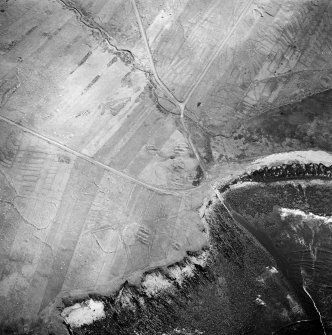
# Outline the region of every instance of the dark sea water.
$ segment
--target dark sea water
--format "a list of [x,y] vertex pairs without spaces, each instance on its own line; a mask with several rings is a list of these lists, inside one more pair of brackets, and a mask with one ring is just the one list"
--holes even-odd
[[299,298],[303,307],[313,321],[306,321],[283,327],[274,333],[279,334],[300,334],[315,328],[313,334],[332,334],[332,222],[329,216],[331,216],[332,208],[331,186],[322,184],[318,185],[304,185],[293,183],[282,185],[267,185],[251,186],[228,192],[226,201],[235,220],[255,237],[259,242],[272,256],[276,261],[279,270],[284,274]]

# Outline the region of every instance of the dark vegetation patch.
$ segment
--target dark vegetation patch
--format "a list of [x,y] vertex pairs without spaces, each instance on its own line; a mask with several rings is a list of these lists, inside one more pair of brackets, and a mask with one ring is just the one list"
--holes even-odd
[[196,175],[194,181],[192,183],[193,186],[198,186],[201,182],[204,177],[204,173],[200,165],[199,164],[196,168]]
[[331,150],[332,136],[330,131],[332,124],[331,114],[332,108],[332,90],[331,90],[308,97],[298,102],[280,107],[266,112],[248,121],[244,128],[243,134],[246,142],[250,143],[261,140],[265,136],[271,143],[278,144],[282,144],[286,138],[300,141],[306,148],[313,147],[318,147],[323,150]]

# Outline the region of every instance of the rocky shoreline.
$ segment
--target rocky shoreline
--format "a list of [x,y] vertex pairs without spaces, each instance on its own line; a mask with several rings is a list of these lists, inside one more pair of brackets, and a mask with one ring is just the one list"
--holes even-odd
[[[77,335],[92,334],[217,334],[213,331],[209,332],[203,327],[188,327],[189,323],[183,315],[192,312],[192,302],[201,300],[199,291],[206,285],[215,290],[218,282],[221,263],[235,268],[244,274],[253,265],[261,269],[263,265],[271,262],[271,258],[242,230],[223,206],[221,206],[219,198],[215,197],[208,202],[201,216],[206,228],[206,233],[210,241],[210,247],[197,253],[189,253],[182,261],[168,267],[155,269],[144,274],[140,287],[134,286],[126,282],[117,293],[109,297],[97,295],[89,295],[91,299],[104,302],[106,317],[89,325],[84,325],[79,328],[69,328],[71,333]],[[219,186],[217,190],[221,193],[227,192],[233,185],[241,183],[267,183],[288,180],[330,179],[332,175],[332,166],[312,163],[304,164],[294,163],[268,167],[263,167],[250,173],[245,173],[224,185]],[[291,329],[286,324],[282,324],[281,320],[269,320],[273,329]],[[281,276],[277,281],[277,291],[285,291],[284,280]],[[243,323],[240,322],[240,328],[245,329],[248,325],[249,316],[243,316]],[[250,278],[247,284],[254,292],[257,288]],[[309,317],[317,323],[315,315],[309,315],[303,312],[302,318]],[[292,320],[298,329],[298,316],[294,316]],[[252,258],[252,264],[248,264],[248,249]],[[64,302],[67,307],[75,301],[70,300]],[[256,334],[263,330],[256,327]],[[277,328],[275,322],[281,322]],[[291,286],[285,289],[292,291]]]

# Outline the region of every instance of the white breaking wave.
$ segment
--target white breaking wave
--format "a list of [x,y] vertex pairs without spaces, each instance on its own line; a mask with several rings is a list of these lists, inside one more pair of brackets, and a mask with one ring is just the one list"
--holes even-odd
[[311,213],[312,212],[306,213],[299,209],[280,208],[279,211],[282,220],[283,220],[289,216],[299,216],[301,217],[301,221],[310,221],[315,220],[313,221],[318,221],[324,224],[332,224],[332,217],[326,216],[322,216]]
[[[205,268],[209,254],[209,251],[203,251],[200,255],[196,256],[189,256],[188,258],[190,261],[183,266],[177,265],[170,267],[167,271],[169,276],[174,280],[181,286],[185,280],[194,276],[195,272],[196,265],[199,265]],[[146,276],[142,282],[142,286],[146,294],[151,297],[159,294],[163,292],[171,289],[175,289],[175,284],[160,273],[151,273]]]
[[100,301],[95,301],[91,299],[81,303],[77,303],[72,306],[66,308],[62,311],[61,315],[65,321],[71,328],[75,328],[80,327],[84,325],[92,324],[94,321],[105,318],[104,304]]
[[332,154],[320,150],[316,151],[312,150],[306,151],[296,151],[281,153],[274,154],[255,160],[251,165],[251,169],[258,169],[264,166],[274,166],[278,165],[295,163],[306,164],[313,163],[317,164],[321,163],[327,166],[332,165]]
[[271,266],[265,268],[272,274],[276,274],[280,272],[275,268],[276,267]]
[[172,286],[172,282],[165,278],[162,274],[158,273],[152,273],[147,275],[142,283],[142,286],[146,294],[151,297],[152,296],[159,294],[161,292],[171,288]]

